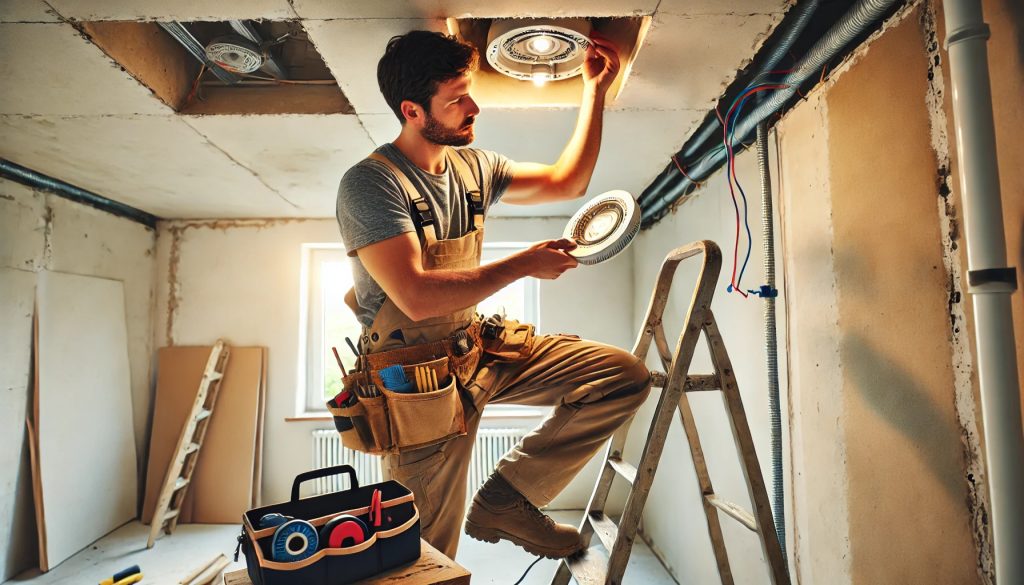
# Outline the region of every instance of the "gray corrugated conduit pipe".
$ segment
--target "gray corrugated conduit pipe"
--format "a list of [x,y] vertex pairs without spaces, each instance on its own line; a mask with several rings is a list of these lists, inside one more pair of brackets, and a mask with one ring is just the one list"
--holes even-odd
[[[786,27],[758,70],[755,79],[765,76],[787,55],[796,40],[804,30],[819,6],[821,0],[807,0],[795,6],[793,18],[784,23]],[[716,130],[720,133],[721,129],[714,118],[708,117],[700,128],[688,142],[689,146],[677,156],[680,160],[693,156],[697,151],[712,135]],[[659,190],[665,187],[679,172],[671,162],[666,168],[645,191]],[[642,195],[639,202],[644,200]]]
[[782,442],[782,433],[777,341],[774,232],[771,181],[769,168],[768,135],[767,125],[763,122],[757,126],[757,158],[761,181],[762,223],[765,281],[768,293],[764,295],[764,334],[769,403],[772,482],[772,504],[775,529],[784,558],[788,558],[786,551],[785,502]]
[[[841,17],[795,66],[794,70],[779,82],[790,87],[772,92],[770,96],[758,105],[738,123],[733,140],[733,145],[741,143],[759,124],[784,105],[795,93],[798,87],[815,74],[850,42],[883,16],[898,0],[859,0],[848,12]],[[727,156],[723,150],[701,160],[688,170],[689,177],[682,177],[676,171],[675,180],[658,192],[649,193],[650,189],[644,191],[642,221],[646,224],[662,216],[674,202],[695,186],[694,181],[700,181],[715,171]]]
[[945,0],[943,4],[947,34],[946,43],[950,66],[957,151],[960,159],[959,180],[963,204],[968,263],[968,291],[973,302],[977,363],[986,452],[997,582],[1001,584],[1024,584],[1024,436],[1015,338],[1011,307],[1011,296],[1018,286],[1016,268],[1008,267],[987,56],[988,25],[984,22],[980,0]]

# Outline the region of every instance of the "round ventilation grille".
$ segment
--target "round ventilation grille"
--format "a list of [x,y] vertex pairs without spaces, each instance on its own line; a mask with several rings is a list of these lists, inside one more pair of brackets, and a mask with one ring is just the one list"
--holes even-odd
[[573,215],[565,229],[562,237],[574,240],[579,247],[569,252],[583,265],[592,265],[605,261],[615,256],[629,245],[639,230],[641,218],[636,203],[631,194],[625,191],[617,190],[597,196]]
[[264,60],[259,47],[241,36],[230,36],[214,39],[206,48],[206,54],[209,59],[224,69],[236,73],[251,73],[259,69],[263,64]]
[[493,22],[489,31],[486,55],[489,64],[496,70],[513,78],[533,81],[539,85],[549,81],[566,79],[580,74],[590,42],[587,37],[591,29],[589,21],[576,19],[545,20],[515,19]]

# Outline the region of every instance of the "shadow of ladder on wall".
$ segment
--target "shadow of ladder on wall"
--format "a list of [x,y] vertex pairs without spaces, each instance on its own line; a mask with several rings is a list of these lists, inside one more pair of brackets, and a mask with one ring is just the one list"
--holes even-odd
[[[776,535],[769,501],[732,366],[710,307],[721,266],[721,251],[715,243],[705,240],[677,248],[668,254],[661,267],[645,320],[633,350],[635,356],[645,360],[653,339],[662,364],[668,373],[652,372],[652,387],[662,389],[638,467],[621,460],[632,419],[626,423],[611,437],[602,470],[580,526],[580,533],[587,548],[582,554],[562,560],[551,585],[567,585],[571,576],[581,585],[621,585],[642,514],[659,462],[674,412],[678,410],[689,446],[699,485],[710,538],[723,585],[734,584],[718,514],[719,510],[758,534],[773,585],[790,585],[788,569]],[[754,509],[753,515],[738,505],[721,499],[715,494],[706,465],[696,426],[686,393],[700,391],[722,391],[733,435],[741,456],[741,465]],[[702,255],[702,265],[683,329],[673,355],[664,332],[662,320],[674,274],[681,261]],[[603,512],[616,474],[632,484],[618,525]],[[703,330],[716,372],[710,375],[688,375],[697,340]],[[589,546],[595,534],[605,550]]]
[[191,411],[184,424],[162,487],[152,518],[147,548],[152,548],[162,527],[166,534],[171,534],[176,527],[182,504],[193,474],[219,392],[229,353],[229,349],[222,340],[218,340],[211,351],[204,370]]

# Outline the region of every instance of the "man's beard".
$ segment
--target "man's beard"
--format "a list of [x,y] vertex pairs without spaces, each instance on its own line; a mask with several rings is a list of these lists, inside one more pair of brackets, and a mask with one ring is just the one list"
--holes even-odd
[[473,118],[467,118],[464,126],[460,129],[454,130],[443,125],[435,118],[428,113],[425,126],[422,131],[423,137],[429,141],[439,145],[450,146],[465,146],[471,143],[474,138],[474,134],[472,126]]

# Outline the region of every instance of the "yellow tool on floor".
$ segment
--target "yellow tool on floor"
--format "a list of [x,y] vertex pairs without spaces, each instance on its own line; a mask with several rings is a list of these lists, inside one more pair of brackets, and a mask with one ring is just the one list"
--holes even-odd
[[112,577],[105,579],[98,584],[101,585],[130,585],[139,582],[142,578],[141,568],[137,565],[133,565],[114,574]]

